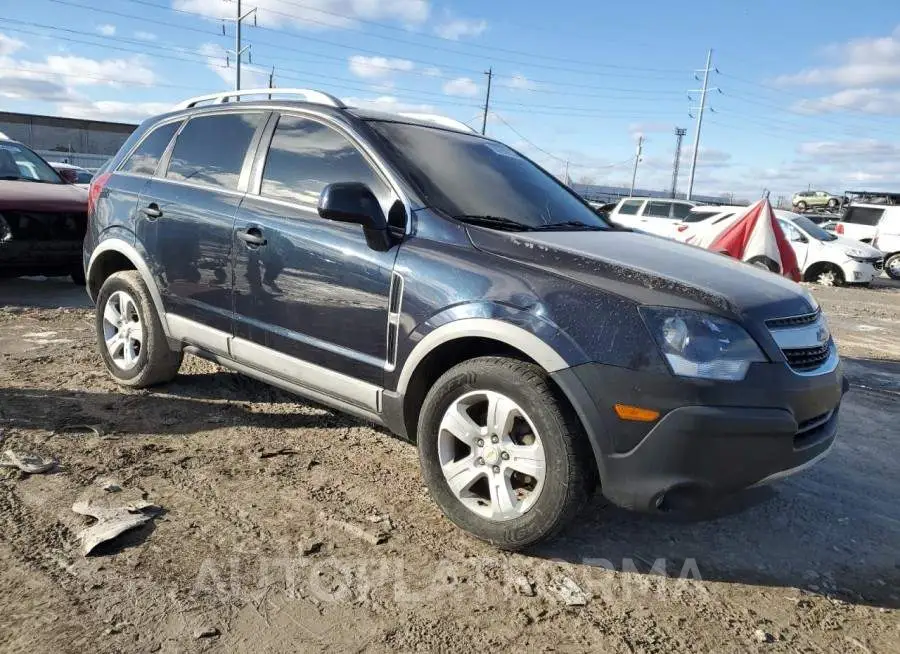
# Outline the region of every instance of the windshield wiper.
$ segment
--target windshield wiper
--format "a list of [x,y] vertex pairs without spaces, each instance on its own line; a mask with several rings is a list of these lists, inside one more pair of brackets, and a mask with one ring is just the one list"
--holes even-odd
[[508,218],[488,215],[459,215],[454,217],[465,223],[499,229],[504,229],[512,231],[530,231],[535,228],[531,226]]
[[593,225],[579,221],[564,221],[562,222],[545,224],[534,228],[534,231],[607,231],[607,228],[599,225]]
[[0,176],[0,180],[7,181],[12,181],[24,179],[27,179],[20,176],[17,176],[8,175],[4,176]]

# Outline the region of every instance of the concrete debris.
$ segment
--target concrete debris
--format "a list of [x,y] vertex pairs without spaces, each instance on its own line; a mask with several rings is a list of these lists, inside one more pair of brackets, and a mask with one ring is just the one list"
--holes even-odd
[[96,522],[83,530],[78,534],[82,544],[82,552],[86,557],[99,545],[115,538],[125,532],[148,522],[160,508],[152,503],[141,499],[116,506],[98,499],[84,499],[73,504],[72,509],[75,513],[95,518]]
[[756,629],[754,632],[754,638],[757,642],[761,643],[765,643],[772,642],[774,639],[772,635],[761,629]]
[[220,633],[219,629],[213,626],[204,626],[195,630],[193,633],[194,638],[197,639],[209,638],[218,636]]
[[21,471],[30,474],[38,474],[45,473],[55,468],[59,462],[55,459],[42,457],[35,454],[10,450],[5,450],[0,458],[0,467],[12,467],[17,468]]
[[559,576],[555,578],[551,587],[561,599],[566,606],[583,606],[587,604],[588,600],[588,596],[570,577]]
[[513,587],[518,594],[529,597],[535,596],[535,591],[533,583],[524,575],[518,575],[513,580]]

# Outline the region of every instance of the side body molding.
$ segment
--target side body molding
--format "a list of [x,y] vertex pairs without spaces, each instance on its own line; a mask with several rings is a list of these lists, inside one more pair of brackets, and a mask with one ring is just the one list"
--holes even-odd
[[396,392],[401,396],[405,395],[409,383],[418,365],[433,350],[443,344],[460,338],[473,337],[488,338],[504,342],[523,352],[533,359],[549,373],[555,372],[570,367],[569,363],[552,347],[529,331],[505,321],[487,318],[466,318],[447,323],[428,333],[412,350],[403,365]]
[[[114,237],[102,240],[93,251],[87,267],[87,277],[90,281],[96,263],[105,252],[115,251],[129,259],[143,279],[149,291],[164,331],[167,337],[171,337],[169,326],[160,293],[148,264],[134,246],[121,238]],[[91,296],[92,301],[96,301],[96,297]]]

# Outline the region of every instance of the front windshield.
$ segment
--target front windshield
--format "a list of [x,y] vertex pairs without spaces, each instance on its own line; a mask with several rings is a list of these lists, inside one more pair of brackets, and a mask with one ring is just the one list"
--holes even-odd
[[64,182],[53,168],[37,155],[27,148],[15,143],[6,143],[0,142],[0,180],[21,180],[46,183],[60,184]]
[[597,229],[610,229],[609,225],[576,195],[547,173],[505,145],[476,135],[414,125],[382,121],[369,121],[395,163],[416,187],[427,204],[451,216],[463,219],[477,217],[508,220],[520,224],[523,229],[538,229],[552,225],[569,226],[575,229],[582,225]]
[[814,239],[821,241],[831,241],[836,240],[836,236],[827,232],[807,218],[800,216],[792,218],[792,222]]

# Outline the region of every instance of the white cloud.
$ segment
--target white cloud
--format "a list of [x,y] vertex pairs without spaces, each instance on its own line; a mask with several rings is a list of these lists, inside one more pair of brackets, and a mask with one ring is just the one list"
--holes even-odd
[[812,114],[833,113],[848,110],[871,114],[894,115],[900,115],[900,91],[877,88],[861,88],[857,89],[846,89],[830,95],[813,99],[804,99],[791,106],[794,111],[804,114]]
[[393,113],[409,112],[418,113],[437,113],[434,105],[409,103],[402,101],[396,97],[388,95],[384,95],[372,98],[354,98],[356,97],[343,98],[344,103],[349,106]]
[[537,88],[537,84],[532,80],[531,80],[521,73],[514,73],[512,77],[505,80],[502,85],[509,89],[527,91],[532,91]]
[[786,86],[795,85],[835,85],[845,88],[862,88],[880,84],[893,84],[900,83],[900,26],[889,36],[856,39],[829,47],[824,51],[835,61],[834,65],[810,68],[794,74],[781,76],[776,79],[776,83]]
[[673,131],[673,126],[671,123],[661,122],[638,122],[629,124],[628,129],[629,133],[633,136],[640,135],[645,135],[649,133],[653,133]]
[[816,160],[830,163],[839,162],[851,162],[863,164],[887,160],[900,162],[900,144],[874,139],[861,139],[859,140],[835,141],[818,141],[801,143],[798,147],[798,153]]
[[443,92],[448,95],[455,96],[472,97],[478,95],[479,91],[477,84],[471,79],[467,77],[461,77],[446,82],[442,87]]
[[134,33],[134,37],[139,40],[146,41],[154,41],[158,38],[156,34],[151,32],[143,31],[137,31]]
[[80,118],[90,118],[100,120],[129,121],[138,122],[151,116],[171,111],[172,103],[147,102],[98,101],[83,101],[67,102],[56,105],[58,115]]
[[[257,8],[257,19],[259,24],[270,27],[282,27],[286,25],[308,30],[324,30],[358,25],[357,20],[396,21],[406,25],[421,25],[429,18],[430,9],[429,0],[304,0],[303,4],[284,0],[255,0],[251,5]],[[213,19],[233,18],[234,5],[220,0],[172,0],[173,8],[177,10],[198,13]]]
[[359,55],[349,57],[349,68],[351,73],[358,77],[368,80],[376,80],[380,81],[388,79],[398,72],[407,72],[413,70],[414,66],[413,62],[403,59],[382,57],[378,56],[370,57]]
[[8,36],[0,33],[0,56],[8,56],[25,47],[25,45],[23,41]]
[[116,27],[111,24],[101,24],[96,27],[98,33],[104,36],[113,36],[116,32]]
[[477,37],[486,31],[488,25],[485,20],[474,20],[455,18],[449,18],[435,27],[435,33],[439,36],[446,39],[457,40],[464,38],[472,38]]

